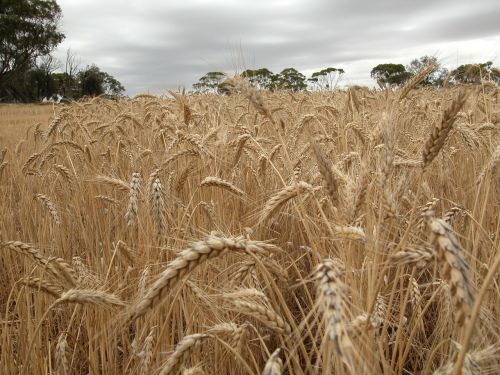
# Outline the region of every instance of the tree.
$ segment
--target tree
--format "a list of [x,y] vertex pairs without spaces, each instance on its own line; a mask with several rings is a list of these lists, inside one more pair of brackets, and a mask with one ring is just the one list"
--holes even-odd
[[[57,70],[62,68],[62,63],[50,54],[40,57],[40,61],[37,67],[42,73],[44,78],[42,83],[42,87],[40,87],[42,91],[42,95],[46,98],[48,98],[58,91],[56,87],[53,75]],[[39,99],[39,97],[36,98]]]
[[62,93],[64,97],[73,98],[75,90],[77,89],[76,85],[76,77],[81,61],[74,53],[71,49],[66,50],[65,70],[65,74],[63,77]]
[[414,75],[424,68],[430,65],[434,65],[437,67],[436,70],[423,79],[420,84],[426,86],[442,86],[445,80],[449,76],[449,71],[445,68],[440,67],[440,65],[436,57],[430,56],[423,56],[418,59],[413,59],[407,67],[406,66],[407,71]]
[[312,76],[307,80],[314,86],[312,87],[321,90],[331,90],[335,89],[342,75],[345,73],[343,69],[330,67],[313,73]]
[[39,58],[35,65],[27,71],[14,75],[8,82],[9,88],[11,93],[16,93],[13,95],[4,97],[9,100],[21,100],[25,102],[32,101],[38,101],[43,97],[47,98],[58,92],[59,88],[59,82],[56,78],[56,70],[60,69],[61,65],[59,61],[50,54]]
[[277,75],[273,73],[273,72],[266,68],[261,68],[256,70],[252,70],[248,69],[242,72],[241,76],[247,78],[252,84],[258,88],[271,90],[275,89],[277,82]]
[[500,85],[500,69],[495,67],[491,69],[490,78],[494,81],[499,85]]
[[9,99],[25,100],[26,99],[14,84],[19,82],[35,64],[37,58],[51,52],[64,38],[64,34],[58,30],[59,23],[61,16],[61,9],[55,0],[2,0],[0,11],[0,96]]
[[489,61],[485,63],[473,64],[465,64],[460,66],[451,72],[451,78],[455,83],[476,84],[480,84],[482,80],[491,80],[496,82],[500,82],[500,73],[498,69],[493,67],[493,63]]
[[305,76],[294,68],[287,68],[282,70],[277,77],[277,87],[283,89],[295,91],[299,91],[307,89],[307,85],[305,82]]
[[226,78],[226,74],[222,72],[209,72],[203,76],[199,79],[198,83],[193,84],[193,88],[194,88],[196,92],[205,93],[219,93],[220,86],[225,79]]
[[78,77],[80,84],[81,96],[96,96],[104,94],[115,97],[120,96],[125,89],[124,88],[119,81],[109,74],[100,70],[96,65],[87,66],[87,67],[78,73]]
[[371,72],[371,77],[375,79],[379,84],[383,88],[387,87],[387,85],[391,86],[395,85],[396,86],[404,84],[411,76],[410,72],[406,71],[405,67],[401,64],[385,63],[387,64],[380,64],[373,68]]
[[105,72],[100,72],[103,76],[103,81],[104,93],[109,96],[116,97],[120,97],[125,90],[125,89],[121,83],[111,75]]

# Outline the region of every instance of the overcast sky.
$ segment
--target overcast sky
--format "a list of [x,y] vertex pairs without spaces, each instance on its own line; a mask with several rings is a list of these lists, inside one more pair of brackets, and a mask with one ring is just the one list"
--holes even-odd
[[412,59],[426,54],[436,56],[444,66],[451,68],[464,63],[491,61],[500,66],[500,0],[253,0],[58,0],[63,12],[62,28],[67,37],[55,53],[63,60],[66,49],[70,48],[81,58],[82,66],[93,63],[119,80],[131,95],[141,92],[162,93],[168,88],[191,87],[205,72],[217,70],[232,73],[248,68],[266,67],[276,73],[287,67],[294,67],[308,76],[314,71],[330,66],[342,68],[346,71],[342,84],[356,84],[373,85],[370,75],[371,68],[379,63],[390,62],[408,64]]

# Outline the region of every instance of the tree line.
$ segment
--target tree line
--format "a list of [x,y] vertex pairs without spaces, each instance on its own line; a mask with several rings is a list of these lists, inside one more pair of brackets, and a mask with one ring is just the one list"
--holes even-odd
[[[94,64],[81,68],[80,61],[72,51],[68,49],[64,63],[58,60],[50,53],[66,38],[59,28],[62,14],[56,0],[1,0],[0,5],[0,101],[14,101],[29,102],[49,97],[56,93],[70,99],[78,99],[84,96],[94,96],[104,94],[114,97],[121,96],[125,89],[119,81]],[[500,83],[500,70],[490,62],[462,65],[450,72],[439,65],[436,57],[424,56],[412,61],[407,65],[388,63],[376,65],[371,71],[371,77],[383,88],[402,85],[424,67],[432,65],[435,69],[422,81],[422,85],[437,87],[461,83],[470,84],[477,84],[487,80]],[[330,67],[316,71],[308,78],[296,69],[289,67],[276,74],[266,68],[244,70],[241,75],[247,79],[257,88],[270,91],[281,89],[294,91],[313,90],[335,90],[345,73],[344,68]],[[209,72],[203,76],[192,86],[196,93],[229,93],[226,83],[226,74],[222,72]]]
[[[386,63],[375,66],[370,73],[371,77],[376,81],[380,88],[394,87],[403,85],[425,67],[432,65],[435,69],[419,84],[423,86],[441,87],[446,85],[465,84],[479,84],[485,81],[491,81],[500,84],[500,69],[494,67],[491,61],[475,64],[464,64],[451,71],[441,66],[436,57],[430,56],[425,56],[412,60],[406,67],[402,64]],[[315,72],[308,78],[294,68],[287,68],[276,74],[266,68],[244,70],[240,75],[250,81],[256,88],[273,91],[280,89],[295,91],[311,90],[316,91],[335,90],[346,71],[341,68],[329,67]],[[224,94],[229,91],[225,82],[227,75],[223,72],[209,72],[200,78],[193,86],[194,91],[200,93],[215,93]]]
[[[309,79],[295,68],[287,68],[276,74],[266,68],[244,70],[240,75],[252,83],[256,88],[273,91],[280,89],[295,91],[300,91],[308,89],[313,90],[334,90],[345,72],[340,68],[329,67],[313,73]],[[203,93],[217,93],[222,94],[227,93],[228,89],[225,83],[227,76],[224,72],[209,72],[199,79],[197,83],[193,84],[193,88],[196,92]]]
[[59,94],[70,99],[78,99],[84,96],[92,96],[104,94],[111,96],[120,96],[125,90],[120,82],[94,64],[82,68],[79,58],[69,49],[64,62],[58,60],[50,53],[64,40],[65,35],[58,29],[62,15],[60,7],[55,0],[2,0],[0,7],[0,101],[10,101],[27,102],[36,101]]

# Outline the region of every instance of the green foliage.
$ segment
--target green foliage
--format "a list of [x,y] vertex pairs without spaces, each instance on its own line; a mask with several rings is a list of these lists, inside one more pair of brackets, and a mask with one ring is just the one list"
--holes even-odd
[[122,95],[124,88],[119,81],[109,74],[100,70],[96,65],[86,66],[86,68],[78,73],[78,79],[80,83],[80,96],[95,96],[105,94],[109,96],[116,97]]
[[[480,64],[472,64],[462,65],[451,73],[445,68],[441,67],[436,57],[430,56],[423,56],[411,61],[407,67],[401,64],[386,63],[375,66],[371,71],[371,77],[375,79],[381,88],[404,85],[412,77],[424,68],[430,65],[437,66],[435,70],[421,81],[420,85],[427,86],[441,87],[451,76],[455,82],[474,83],[480,82],[479,76],[500,83],[500,70],[493,67],[491,62]],[[329,67],[315,72],[306,80],[305,76],[294,68],[287,68],[276,74],[266,68],[252,69],[246,69],[240,74],[255,87],[262,90],[283,90],[302,91],[308,88],[312,90],[335,90],[345,71],[341,68]],[[221,72],[210,72],[199,79],[192,87],[199,93],[206,93],[229,94],[231,89],[225,84],[226,74]]]
[[343,69],[339,68],[330,67],[313,73],[312,76],[308,80],[313,87],[313,89],[326,90],[333,90],[336,88],[341,77],[345,72]]
[[495,67],[494,66],[491,70],[490,76],[492,80],[496,82],[499,86],[500,84],[500,69]]
[[413,59],[410,63],[406,68],[412,75],[416,74],[425,67],[430,65],[434,65],[438,67],[435,71],[422,80],[420,84],[424,86],[433,86],[438,87],[442,86],[444,82],[449,75],[449,71],[445,68],[440,67],[440,65],[436,57],[430,56],[423,56],[418,59]]
[[277,78],[277,88],[288,90],[297,91],[301,91],[306,89],[307,87],[306,81],[306,77],[301,73],[294,68],[286,68],[280,72]]
[[381,87],[392,86],[398,86],[403,84],[410,78],[412,74],[406,70],[402,64],[397,64],[387,63],[385,64],[380,64],[373,68],[371,72],[371,77],[377,81]]
[[481,84],[481,79],[486,80],[491,80],[500,83],[500,71],[494,67],[491,61],[485,63],[473,64],[465,64],[460,66],[451,72],[451,78],[455,83],[474,84]]
[[220,86],[226,78],[226,74],[222,72],[209,72],[202,77],[201,77],[197,83],[193,84],[193,87],[196,92],[203,93],[225,93],[226,89]]
[[252,70],[248,69],[242,72],[241,76],[246,78],[256,87],[262,89],[273,90],[276,88],[278,81],[278,75],[274,74],[273,72],[266,68],[261,68],[256,70]]
[[28,71],[33,68],[38,57],[50,53],[64,38],[64,34],[58,30],[59,21],[61,16],[61,9],[55,0],[2,0],[0,10],[0,98],[11,100],[29,100],[29,96],[23,88]]

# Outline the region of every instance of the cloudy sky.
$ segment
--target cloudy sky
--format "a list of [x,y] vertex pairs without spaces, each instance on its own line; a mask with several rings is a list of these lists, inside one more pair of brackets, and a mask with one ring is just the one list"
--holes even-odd
[[66,49],[70,48],[80,57],[82,66],[93,62],[122,82],[130,95],[141,92],[162,93],[168,88],[191,87],[205,72],[217,70],[232,73],[248,68],[266,67],[276,73],[287,67],[294,67],[306,75],[329,66],[343,68],[346,72],[342,84],[355,84],[374,85],[369,74],[372,67],[380,63],[389,62],[408,64],[411,59],[427,54],[436,56],[445,67],[452,68],[463,63],[491,61],[500,66],[500,0],[209,0],[58,0],[63,12],[62,28],[67,37],[55,53],[63,60]]

